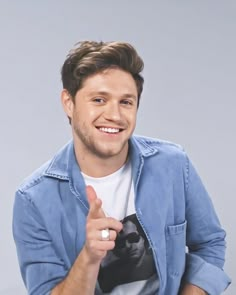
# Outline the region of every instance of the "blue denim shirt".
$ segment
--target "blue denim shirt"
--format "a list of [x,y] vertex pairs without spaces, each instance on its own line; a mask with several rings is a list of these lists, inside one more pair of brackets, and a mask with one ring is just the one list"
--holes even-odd
[[[133,136],[130,140],[129,148],[135,191],[135,205],[137,217],[145,232],[153,252],[157,271],[160,281],[159,295],[177,295],[182,281],[186,281],[202,288],[210,294],[215,295],[221,294],[231,281],[223,271],[225,249],[225,232],[221,227],[210,199],[200,179],[182,148],[174,144],[143,137]],[[86,217],[89,209],[85,191],[85,184],[75,157],[73,142],[70,142],[57,153],[53,159],[45,164],[24,181],[16,193],[13,222],[13,232],[22,276],[29,293],[35,295],[50,294],[50,290],[66,276],[76,258],[84,245]],[[186,245],[188,250],[186,254]]]

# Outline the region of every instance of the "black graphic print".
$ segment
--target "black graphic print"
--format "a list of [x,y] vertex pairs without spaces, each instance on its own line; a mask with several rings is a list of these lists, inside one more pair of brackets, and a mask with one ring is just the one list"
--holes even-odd
[[98,277],[99,285],[104,293],[111,292],[113,288],[119,285],[142,280],[147,280],[156,272],[152,253],[145,235],[139,223],[135,214],[128,216],[122,220],[123,226],[123,230],[119,233],[115,242],[115,248],[111,251],[109,251],[107,255],[102,261]]

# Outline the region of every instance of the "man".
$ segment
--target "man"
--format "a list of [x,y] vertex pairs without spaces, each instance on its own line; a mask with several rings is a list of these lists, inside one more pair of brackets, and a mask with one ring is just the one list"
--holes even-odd
[[[136,217],[136,213],[126,217],[122,220],[123,228],[121,232],[117,236],[114,249],[108,252],[106,256],[101,263],[98,279],[99,285],[103,292],[108,293],[112,291],[117,286],[122,285],[123,290],[123,294],[128,294],[128,289],[126,293],[123,286],[128,283],[135,282],[135,285],[141,284],[143,285],[142,281],[149,280],[146,291],[143,287],[141,294],[154,294],[158,287],[158,281],[156,278],[156,271],[152,253],[148,242],[145,238],[145,234],[142,229]],[[152,276],[152,284],[150,283]]]
[[[117,235],[122,235],[122,220],[128,216],[135,215],[145,235],[145,241],[151,249],[151,258],[146,266],[146,272],[150,275],[138,277],[130,282],[122,282],[114,287],[109,293],[114,294],[149,294],[170,295],[183,294],[220,294],[230,282],[223,270],[225,247],[225,232],[221,227],[209,197],[191,163],[182,148],[174,144],[144,137],[133,136],[138,108],[144,80],[140,74],[143,68],[143,62],[133,47],[128,43],[116,42],[105,43],[84,41],[70,52],[62,68],[63,90],[61,96],[63,106],[72,128],[73,140],[59,151],[52,160],[45,164],[26,180],[17,191],[14,208],[13,230],[22,276],[29,293],[33,295],[52,294],[52,295],[103,294],[98,278],[102,273],[102,265],[111,250],[115,249]],[[153,263],[156,269],[153,274]]]

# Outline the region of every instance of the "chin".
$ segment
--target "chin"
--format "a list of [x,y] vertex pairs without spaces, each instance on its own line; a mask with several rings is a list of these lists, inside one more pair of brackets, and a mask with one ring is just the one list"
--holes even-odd
[[111,148],[109,149],[105,148],[101,148],[96,150],[96,154],[103,158],[108,158],[118,156],[125,152],[125,148],[119,147],[121,148]]
[[118,151],[117,153],[113,151],[101,152],[101,151],[97,153],[98,156],[102,158],[107,159],[109,158],[118,156],[120,154]]

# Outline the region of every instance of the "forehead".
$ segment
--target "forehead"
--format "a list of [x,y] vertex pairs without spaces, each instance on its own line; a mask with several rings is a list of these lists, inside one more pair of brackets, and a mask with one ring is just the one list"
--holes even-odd
[[89,76],[83,81],[83,85],[81,89],[81,90],[91,92],[97,92],[95,91],[104,92],[110,92],[114,91],[121,92],[126,92],[131,94],[137,96],[137,87],[134,79],[131,74],[121,69],[115,68],[110,68],[94,74]]
[[127,221],[127,222],[123,224],[123,230],[121,234],[122,237],[123,235],[123,237],[128,235],[129,234],[133,232],[137,232],[137,228],[135,224],[133,222],[129,221]]

